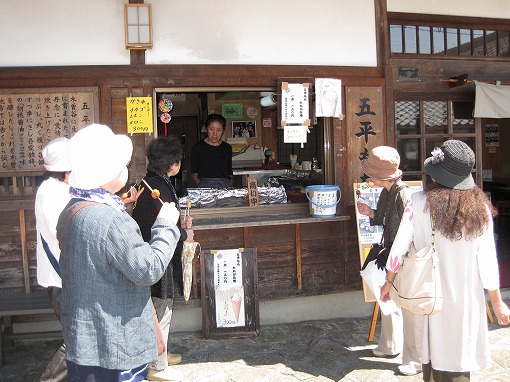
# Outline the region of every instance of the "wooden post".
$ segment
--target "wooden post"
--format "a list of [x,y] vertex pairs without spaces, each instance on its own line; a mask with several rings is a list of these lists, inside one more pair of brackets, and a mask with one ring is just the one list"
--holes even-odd
[[494,318],[493,318],[491,310],[489,305],[486,299],[486,311],[488,318],[488,319],[491,324],[494,323]]
[[29,267],[28,254],[26,242],[26,226],[25,213],[24,209],[19,209],[20,233],[21,245],[22,255],[23,277],[24,278],[25,292],[29,293],[31,288],[30,287]]
[[297,282],[297,286],[298,290],[302,290],[302,271],[301,254],[300,241],[301,243],[300,236],[300,224],[295,224],[295,235],[296,257],[296,268]]
[[374,338],[375,331],[378,317],[379,311],[379,306],[377,302],[374,303],[374,308],[372,317],[370,329],[368,339],[368,341],[372,342]]
[[243,244],[244,248],[248,248],[249,246],[249,231],[248,227],[243,227]]

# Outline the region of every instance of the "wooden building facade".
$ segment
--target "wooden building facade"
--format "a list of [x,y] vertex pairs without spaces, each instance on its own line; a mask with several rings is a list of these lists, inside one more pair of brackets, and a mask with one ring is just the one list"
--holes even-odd
[[[479,81],[510,81],[508,66],[510,55],[505,53],[504,42],[508,43],[508,20],[463,18],[431,15],[387,13],[385,1],[375,1],[378,49],[378,67],[259,65],[144,65],[144,51],[131,51],[131,65],[70,66],[56,67],[0,67],[0,88],[5,93],[27,90],[93,88],[97,94],[97,113],[95,121],[109,126],[117,133],[126,133],[126,97],[152,96],[157,88],[186,89],[191,92],[206,89],[276,89],[281,81],[312,82],[316,78],[336,78],[342,80],[345,119],[324,118],[319,120],[323,130],[324,162],[329,164],[329,173],[324,174],[324,182],[338,184],[343,192],[338,214],[346,219],[318,223],[280,224],[272,230],[262,227],[231,227],[222,231],[204,229],[197,231],[196,238],[206,250],[220,245],[260,247],[259,276],[261,299],[275,299],[300,295],[316,295],[360,289],[358,242],[351,185],[360,179],[359,161],[362,150],[383,144],[397,147],[401,153],[405,180],[428,180],[422,169],[423,160],[429,155],[430,146],[451,138],[466,140],[474,147],[477,157],[476,180],[482,185],[482,169],[490,164],[495,175],[507,176],[504,164],[507,160],[502,149],[492,156],[484,144],[484,124],[491,123],[508,128],[508,120],[488,121],[474,119],[465,113],[457,119],[453,112],[461,103],[474,103],[474,84],[452,87],[445,80],[464,74]],[[4,186],[0,201],[0,286],[2,292],[36,290],[35,221],[33,207],[38,173],[2,173]],[[391,30],[399,25],[477,31],[486,31],[491,24],[494,30],[502,31],[496,47],[503,53],[475,55],[475,39],[470,40],[471,54],[464,54],[459,39],[457,55],[428,54],[417,52],[394,52]],[[359,140],[360,120],[355,118],[365,98],[377,99],[378,115],[373,127],[377,137],[369,142]],[[134,152],[130,167],[130,181],[137,182],[145,173],[145,149],[152,136],[144,134],[133,134]],[[441,114],[440,121],[429,123],[429,110],[433,115]],[[263,136],[262,144],[274,140],[274,135]],[[484,40],[488,46],[490,34],[484,33]],[[408,107],[402,116],[399,106]]]

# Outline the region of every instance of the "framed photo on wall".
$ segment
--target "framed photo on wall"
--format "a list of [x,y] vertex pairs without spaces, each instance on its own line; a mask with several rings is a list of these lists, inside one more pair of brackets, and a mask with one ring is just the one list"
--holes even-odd
[[232,137],[237,138],[256,138],[256,121],[232,121]]

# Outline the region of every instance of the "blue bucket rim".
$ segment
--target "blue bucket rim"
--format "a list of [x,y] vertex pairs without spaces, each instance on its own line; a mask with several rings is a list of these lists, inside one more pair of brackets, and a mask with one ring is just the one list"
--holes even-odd
[[[337,185],[309,185],[311,186],[306,186],[306,190],[305,194],[310,203],[315,206],[323,209],[332,208],[336,206],[340,202],[341,198],[341,190],[339,186]],[[329,205],[322,205],[318,204],[311,199],[309,195],[309,187],[312,191],[314,187],[318,189],[316,191],[320,190],[327,191],[334,191],[339,193],[339,197],[337,197],[336,203]],[[325,189],[329,187],[329,190]]]

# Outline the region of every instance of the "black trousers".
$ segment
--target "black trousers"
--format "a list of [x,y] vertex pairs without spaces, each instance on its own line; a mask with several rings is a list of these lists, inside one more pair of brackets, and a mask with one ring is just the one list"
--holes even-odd
[[430,363],[422,365],[423,375],[423,381],[429,382],[431,373],[435,382],[465,382],[470,381],[470,372],[453,372],[437,370],[433,369]]
[[[67,373],[66,356],[65,343],[63,343],[57,350],[50,361],[40,379],[41,382],[67,382]],[[60,322],[61,310],[61,288],[55,287],[49,287],[47,290],[52,304],[57,317]]]

